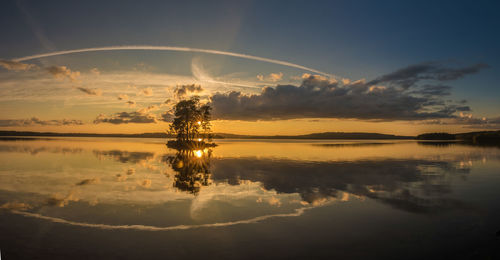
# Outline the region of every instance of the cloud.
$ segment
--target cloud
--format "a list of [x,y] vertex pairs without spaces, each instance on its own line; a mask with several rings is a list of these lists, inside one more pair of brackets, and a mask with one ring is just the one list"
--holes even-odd
[[271,73],[269,76],[269,80],[273,82],[276,82],[281,80],[283,76],[283,73],[281,72],[277,73]]
[[154,111],[158,110],[161,107],[157,105],[151,105],[145,108],[140,109],[136,112],[143,114],[144,114]]
[[100,96],[102,95],[102,90],[100,89],[92,89],[81,87],[77,87],[77,89],[89,95],[93,95]]
[[136,107],[136,102],[131,100],[130,100],[126,102],[125,102],[128,106],[132,108]]
[[[463,111],[470,111],[470,107],[460,103],[446,101],[444,97],[450,94],[451,87],[438,82],[461,78],[467,74],[475,73],[487,65],[480,64],[462,68],[446,68],[436,63],[426,63],[408,67],[367,82],[363,79],[355,81],[345,81],[341,83],[336,80],[317,75],[304,74],[302,84],[298,86],[290,85],[279,85],[273,88],[269,87],[264,88],[260,94],[246,95],[236,91],[232,91],[228,93],[216,93],[211,98],[214,118],[218,119],[255,120],[267,120],[309,118],[352,118],[366,120],[418,120],[442,118],[455,118],[457,113]],[[422,80],[426,84],[416,84]]]
[[150,188],[152,183],[153,182],[149,179],[144,179],[143,181],[139,181],[138,184],[145,188]]
[[457,117],[451,118],[439,119],[425,120],[421,122],[422,124],[437,125],[462,125],[468,128],[481,129],[500,129],[500,116],[488,118],[484,117],[476,117],[471,114],[460,112]]
[[75,185],[80,186],[92,184],[99,184],[101,180],[97,177],[98,178],[86,179],[85,179],[75,184]]
[[479,72],[481,69],[489,67],[485,64],[477,64],[466,67],[456,68],[445,67],[443,63],[437,62],[426,62],[424,63],[416,64],[398,70],[392,73],[387,74],[377,78],[368,83],[369,85],[382,84],[392,84],[406,89],[414,85],[420,81],[425,80],[447,81],[454,80],[461,78],[468,74],[473,74]]
[[28,204],[20,202],[7,202],[0,206],[0,209],[14,210],[18,210],[25,211],[31,208],[33,208]]
[[354,82],[346,86],[341,86],[336,82],[320,79],[315,76],[304,80],[300,86],[286,85],[279,85],[275,88],[265,87],[260,94],[252,95],[245,95],[240,92],[233,91],[225,94],[217,93],[211,97],[214,119],[263,120],[305,118],[348,118],[390,120],[411,120],[431,118],[451,117],[456,110],[453,106],[442,105],[439,110],[425,111],[431,109],[431,105],[438,103],[436,97],[419,97],[394,88],[371,88],[362,82]]
[[99,74],[100,76],[100,72],[98,68],[93,68],[90,70],[90,74],[91,73],[98,76]]
[[451,86],[443,85],[424,85],[418,89],[412,92],[412,93],[427,96],[443,96],[450,95],[452,87]]
[[160,115],[160,120],[166,122],[172,122],[174,118],[174,114],[172,112],[168,111],[163,113]]
[[280,199],[273,196],[274,197],[271,197],[268,201],[269,205],[274,206],[280,207],[282,203],[281,203]]
[[116,179],[117,181],[122,182],[126,181],[128,177],[126,176],[128,175],[117,174],[116,177],[117,177]]
[[147,96],[151,96],[153,95],[153,91],[151,87],[146,87],[148,88],[141,89],[139,93],[137,94]]
[[46,68],[46,70],[56,78],[59,79],[63,79],[67,78],[71,80],[71,81],[75,81],[80,75],[80,72],[78,71],[71,71],[68,67],[64,66],[51,66]]
[[26,71],[37,67],[36,65],[32,64],[27,64],[15,61],[7,60],[0,59],[0,66],[10,71],[12,70],[15,71]]
[[29,119],[1,119],[0,122],[0,127],[6,127],[27,126],[41,125],[44,126],[52,126],[73,125],[83,125],[83,122],[80,120],[60,119],[62,120],[42,120],[36,117],[33,117]]
[[78,201],[80,200],[78,196],[78,191],[77,189],[73,189],[69,191],[67,195],[63,195],[59,193],[52,194],[52,195],[47,201],[47,205],[52,206],[64,207],[68,205],[70,201]]
[[101,114],[94,120],[94,124],[105,123],[117,124],[138,123],[156,123],[157,121],[155,116],[151,114],[137,112],[119,112],[112,115],[108,116]]
[[182,98],[189,94],[190,93],[198,93],[203,91],[204,89],[199,85],[192,84],[188,85],[184,85],[176,86],[175,90],[174,88],[174,93],[178,98]]
[[117,96],[118,100],[129,100],[129,96],[125,94],[121,94]]
[[276,82],[282,80],[283,76],[283,73],[281,72],[277,73],[271,73],[266,77],[263,75],[257,75],[257,79],[260,81],[267,81]]

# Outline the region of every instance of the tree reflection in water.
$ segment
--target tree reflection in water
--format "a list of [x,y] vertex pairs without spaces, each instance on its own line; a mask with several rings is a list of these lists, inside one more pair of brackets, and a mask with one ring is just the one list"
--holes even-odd
[[210,169],[210,158],[213,150],[206,148],[202,150],[197,150],[183,149],[177,150],[176,156],[169,156],[165,159],[171,166],[175,173],[173,186],[178,189],[195,195],[198,194],[202,186],[207,186],[212,183]]

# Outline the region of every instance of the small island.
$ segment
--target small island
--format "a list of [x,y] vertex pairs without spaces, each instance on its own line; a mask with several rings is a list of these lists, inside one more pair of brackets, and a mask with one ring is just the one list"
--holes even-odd
[[173,108],[174,118],[170,126],[169,133],[170,135],[175,136],[176,140],[169,140],[167,143],[167,147],[179,150],[188,149],[192,150],[195,149],[202,149],[217,146],[212,141],[213,136],[211,132],[211,122],[210,124],[211,116],[211,107],[207,104],[201,105],[199,97],[195,96],[187,100],[180,100]]

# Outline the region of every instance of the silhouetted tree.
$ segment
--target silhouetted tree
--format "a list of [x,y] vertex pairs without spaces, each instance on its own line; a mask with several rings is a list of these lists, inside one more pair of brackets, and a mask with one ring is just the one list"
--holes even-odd
[[179,101],[174,107],[174,114],[175,118],[170,126],[170,133],[175,135],[177,139],[177,142],[188,143],[195,141],[200,141],[211,140],[211,126],[210,122],[211,116],[211,107],[208,105],[201,105],[199,97],[195,96],[187,100]]

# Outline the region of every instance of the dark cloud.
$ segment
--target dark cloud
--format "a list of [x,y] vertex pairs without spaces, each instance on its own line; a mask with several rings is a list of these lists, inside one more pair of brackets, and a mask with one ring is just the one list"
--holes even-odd
[[75,184],[75,185],[80,186],[92,184],[95,184],[100,183],[100,178],[93,178],[91,179],[85,179]]
[[138,123],[156,123],[156,118],[154,115],[146,113],[142,113],[135,111],[137,112],[120,112],[109,116],[101,114],[94,120],[94,124],[105,123],[117,124]]
[[452,88],[451,86],[443,85],[425,85],[412,92],[413,94],[417,94],[429,97],[436,96],[446,96],[451,94],[450,92]]
[[102,95],[102,90],[100,89],[92,89],[80,87],[77,87],[77,89],[89,95],[93,95],[100,96]]
[[190,85],[186,85],[176,86],[175,90],[174,88],[174,93],[178,98],[182,98],[188,94],[189,93],[198,93],[203,91],[203,88],[199,85],[192,84]]
[[414,85],[418,82],[424,80],[448,81],[461,78],[468,74],[473,74],[478,72],[482,69],[489,66],[485,64],[476,64],[471,66],[459,68],[453,68],[445,67],[443,63],[435,62],[427,62],[424,63],[413,65],[382,76],[368,82],[369,85],[384,84],[389,84],[398,86],[406,89]]
[[[444,118],[451,117],[456,111],[452,105],[445,105],[438,96],[428,95],[424,96],[412,94],[392,87],[376,86],[371,86],[361,81],[342,86],[335,82],[315,76],[309,76],[300,86],[286,85],[279,85],[275,88],[265,87],[260,95],[246,95],[235,91],[225,94],[217,93],[210,98],[213,109],[214,118],[221,119],[260,120],[306,118],[350,118],[388,120],[414,120],[430,118]],[[442,104],[436,109],[437,104]]]
[[[341,84],[335,80],[331,80],[317,75],[305,75],[301,86],[287,85],[279,85],[274,88],[268,87],[264,88],[260,94],[247,95],[234,91],[227,93],[216,93],[211,98],[214,117],[218,119],[255,120],[265,120],[307,118],[351,118],[369,120],[417,120],[439,118],[454,118],[459,111],[470,111],[469,107],[459,102],[448,101],[443,98],[450,95],[451,87],[438,82],[461,78],[465,75],[477,72],[487,65],[479,64],[463,68],[445,68],[439,63],[424,63],[411,66],[383,76],[369,82],[362,80]],[[419,85],[420,80],[425,84]]]
[[73,125],[83,125],[83,122],[80,120],[60,119],[62,120],[42,120],[38,118],[34,117],[33,117],[29,119],[6,119],[0,120],[0,127],[26,126],[43,125],[43,126],[47,125],[52,126]]
[[36,65],[32,64],[27,64],[15,61],[7,60],[0,59],[0,66],[10,71],[12,70],[15,71],[26,71],[37,67]]
[[129,107],[136,107],[136,102],[131,100],[129,100],[125,102]]

